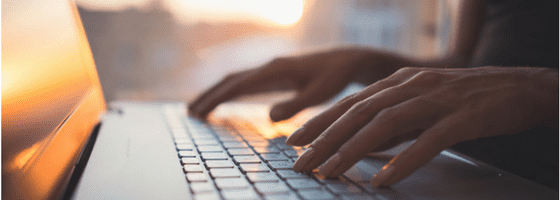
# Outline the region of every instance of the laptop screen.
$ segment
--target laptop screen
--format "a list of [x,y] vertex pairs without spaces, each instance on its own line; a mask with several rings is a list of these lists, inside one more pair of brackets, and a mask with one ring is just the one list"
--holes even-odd
[[[19,191],[18,198],[24,197],[39,198],[49,197],[52,189],[60,186],[60,182],[68,172],[70,163],[74,161],[81,148],[77,144],[85,142],[87,135],[77,135],[71,134],[60,136],[60,130],[91,91],[100,88],[89,48],[73,3],[69,1],[19,0],[2,1],[2,167],[3,197],[9,196],[12,191],[26,188],[30,191]],[[59,157],[55,160],[49,159],[49,148],[55,144],[57,139],[70,138],[78,143],[66,143],[67,147],[56,147],[69,149],[56,153]],[[90,126],[86,122],[83,126]],[[90,116],[96,119],[99,116]],[[39,176],[34,173],[43,174]]]

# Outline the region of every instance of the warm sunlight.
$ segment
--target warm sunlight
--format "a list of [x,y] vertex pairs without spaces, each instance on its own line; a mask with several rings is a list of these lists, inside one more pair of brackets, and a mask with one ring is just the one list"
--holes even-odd
[[[210,23],[233,22],[253,22],[277,26],[291,26],[298,22],[303,13],[303,8],[304,4],[303,0],[271,0],[267,1],[257,0],[239,0],[235,1],[223,0],[208,0],[204,1],[194,0],[161,0],[158,4],[171,12],[177,20],[183,23],[189,23],[206,22]],[[151,4],[159,1],[133,0],[119,1],[119,3],[111,3],[101,0],[75,0],[79,5],[94,10],[120,10],[127,9],[132,7],[140,9],[144,9]]]

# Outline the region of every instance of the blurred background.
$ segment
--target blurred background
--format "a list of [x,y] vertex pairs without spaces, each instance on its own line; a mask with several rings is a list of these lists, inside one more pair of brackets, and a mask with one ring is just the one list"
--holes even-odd
[[157,101],[192,101],[198,94],[217,82],[228,73],[258,66],[278,56],[295,54],[319,48],[327,48],[345,44],[357,44],[419,57],[438,56],[445,52],[451,18],[450,8],[454,1],[434,0],[413,1],[403,0],[274,0],[267,1],[255,0],[240,0],[236,1],[220,0],[123,0],[117,1],[95,0],[76,0],[97,67],[102,86],[108,102],[116,100]]

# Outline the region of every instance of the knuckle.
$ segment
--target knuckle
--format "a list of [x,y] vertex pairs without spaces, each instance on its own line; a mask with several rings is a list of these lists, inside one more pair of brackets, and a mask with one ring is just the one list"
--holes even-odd
[[394,73],[395,74],[407,74],[416,73],[423,70],[425,68],[413,67],[403,67],[401,68]]
[[443,74],[442,74],[438,72],[432,71],[425,70],[427,71],[422,71],[418,73],[417,74],[415,77],[417,79],[419,79],[423,81],[430,82],[441,82],[441,81],[443,78]]
[[290,65],[294,62],[293,61],[291,58],[285,57],[279,57],[275,58],[271,61],[269,66],[275,66]]
[[356,103],[356,94],[352,94],[352,95],[347,96],[336,102],[334,107],[340,109],[347,109],[351,107]]
[[382,110],[376,115],[374,120],[378,121],[381,124],[386,127],[390,128],[394,125],[392,124],[397,124],[396,122],[400,121],[398,120],[400,119],[398,110],[394,107],[390,107]]
[[351,116],[349,117],[361,119],[368,117],[370,113],[370,102],[366,100],[363,100],[359,102],[352,105],[347,114]]

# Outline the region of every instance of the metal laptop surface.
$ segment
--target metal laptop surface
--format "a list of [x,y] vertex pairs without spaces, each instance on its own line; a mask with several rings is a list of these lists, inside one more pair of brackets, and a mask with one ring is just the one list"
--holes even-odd
[[[400,149],[373,155],[359,162],[338,181],[324,180],[314,174],[301,174],[290,171],[291,166],[286,164],[294,161],[302,149],[282,145],[283,138],[271,137],[259,142],[253,141],[260,133],[229,129],[199,122],[185,117],[185,105],[172,103],[112,103],[112,112],[107,112],[93,60],[75,5],[70,1],[2,1],[2,85],[2,197],[6,199],[56,199],[62,197],[67,188],[76,188],[71,197],[75,199],[264,199],[327,199],[422,199],[557,199],[558,192],[474,160],[445,151],[411,176],[389,188],[380,189],[372,188],[367,181]],[[101,120],[101,124],[89,160],[82,160],[80,155],[90,135]],[[76,186],[68,183],[77,165],[86,161],[86,165]],[[232,109],[250,110],[259,105],[233,106]],[[219,162],[208,164],[212,161],[226,161],[226,170],[219,169]],[[250,176],[246,174],[263,172],[271,176]],[[230,120],[243,119],[232,114]],[[204,153],[207,151],[222,151],[222,153]],[[266,144],[263,149],[257,144]],[[210,143],[213,147],[204,147]]]

